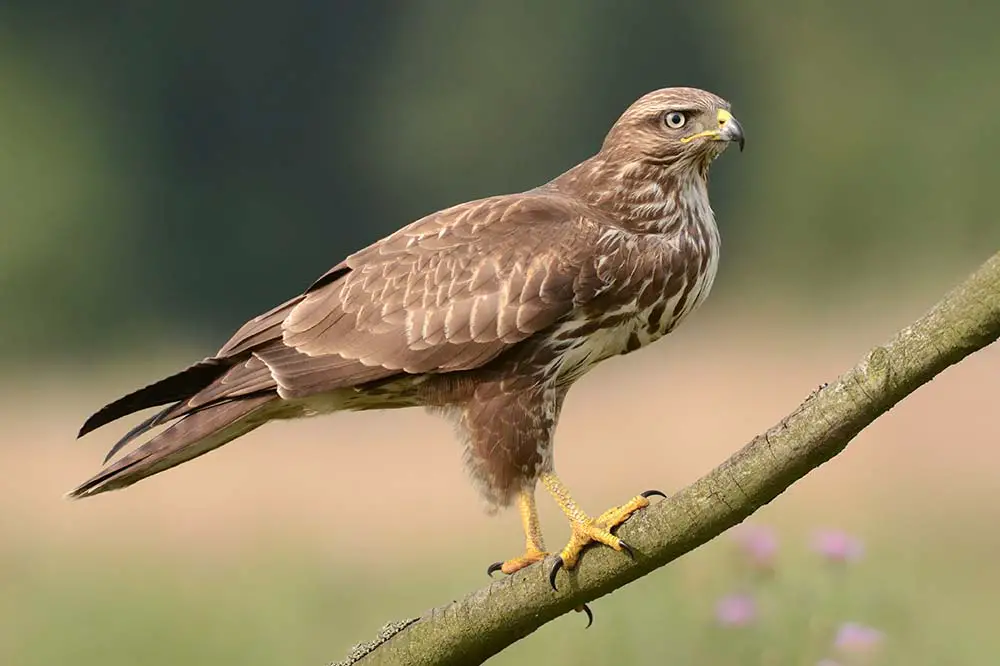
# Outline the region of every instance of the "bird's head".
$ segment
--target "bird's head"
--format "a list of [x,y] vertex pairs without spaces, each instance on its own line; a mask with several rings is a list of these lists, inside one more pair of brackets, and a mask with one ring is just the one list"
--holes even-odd
[[613,157],[615,162],[656,167],[676,174],[678,170],[690,169],[707,174],[708,165],[732,143],[737,143],[742,151],[744,144],[743,129],[730,111],[730,103],[709,92],[694,88],[666,88],[646,94],[631,105],[616,122],[608,134],[601,152]]
[[598,153],[555,179],[551,186],[579,197],[595,208],[605,210],[622,222],[636,228],[662,230],[671,228],[691,210],[710,211],[707,198],[707,180],[710,163],[735,141],[743,149],[744,137],[742,128],[731,112],[727,101],[709,92],[693,88],[666,88],[646,94],[631,105],[613,125]]

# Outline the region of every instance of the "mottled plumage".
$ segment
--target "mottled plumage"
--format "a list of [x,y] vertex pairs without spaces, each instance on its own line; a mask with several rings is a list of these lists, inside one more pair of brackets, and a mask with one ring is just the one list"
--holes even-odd
[[742,145],[742,132],[723,99],[697,89],[675,88],[649,93],[630,107],[612,127],[599,153],[546,184],[526,192],[469,202],[427,216],[345,259],[300,295],[245,324],[213,357],[108,405],[85,422],[81,435],[123,416],[153,406],[167,406],[120,441],[109,456],[161,423],[169,426],[70,493],[76,498],[122,487],[209,451],[269,421],[337,411],[426,406],[453,419],[466,446],[466,461],[478,486],[492,505],[507,506],[518,493],[532,491],[539,476],[552,470],[552,436],[569,386],[601,360],[635,350],[665,335],[704,300],[713,284],[719,255],[719,237],[707,193],[708,164],[734,139]]

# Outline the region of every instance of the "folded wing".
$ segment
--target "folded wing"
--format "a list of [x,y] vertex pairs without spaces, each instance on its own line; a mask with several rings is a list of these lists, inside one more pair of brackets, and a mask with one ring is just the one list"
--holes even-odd
[[[170,460],[175,464],[208,450],[192,432],[216,446],[245,431],[225,418],[244,419],[252,412],[256,424],[273,412],[285,414],[276,404],[404,374],[455,372],[479,367],[563,317],[607,287],[599,278],[594,250],[602,228],[580,204],[554,193],[540,192],[486,199],[450,208],[420,220],[354,254],[319,279],[305,293],[246,323],[214,356],[178,374],[122,398],[88,418],[81,435],[124,415],[153,406],[169,405],[121,439],[109,455],[159,424],[197,417],[202,428],[171,428],[139,448],[159,452],[157,439],[170,432]],[[154,457],[145,463],[154,472],[163,466]]]

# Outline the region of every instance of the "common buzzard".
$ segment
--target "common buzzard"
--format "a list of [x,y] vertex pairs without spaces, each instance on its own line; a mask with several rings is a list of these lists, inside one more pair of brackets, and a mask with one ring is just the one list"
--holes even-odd
[[299,295],[246,323],[214,356],[107,405],[84,422],[80,436],[119,418],[150,407],[166,406],[125,435],[110,451],[106,463],[125,445],[162,424],[170,425],[72,491],[74,499],[122,488],[217,448],[269,421],[344,411],[424,406],[453,419],[465,445],[465,460],[474,482],[490,504],[501,508],[517,502],[528,544],[523,555],[492,566],[508,574],[546,557],[533,496],[539,480],[571,520],[572,536],[549,574],[575,566],[582,547],[594,541],[628,553],[631,549],[610,531],[647,503],[648,492],[593,518],[580,509],[554,471],[552,441],[560,409],[571,385],[600,361],[641,348],[666,334],[706,299],[716,274],[720,240],[707,192],[709,165],[732,141],[743,147],[743,131],[723,99],[696,88],[668,88],[649,93],[630,106],[612,127],[598,153],[549,182],[531,190],[464,203],[424,217],[346,258]]

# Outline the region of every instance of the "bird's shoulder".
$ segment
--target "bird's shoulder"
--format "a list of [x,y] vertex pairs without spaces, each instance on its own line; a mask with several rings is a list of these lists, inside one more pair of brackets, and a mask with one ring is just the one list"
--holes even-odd
[[296,298],[245,324],[219,352],[232,356],[276,341],[312,358],[332,354],[370,364],[413,370],[455,369],[479,363],[548,326],[604,288],[597,270],[596,245],[607,225],[583,201],[541,188],[523,193],[490,197],[454,206],[422,218],[347,257]]
[[586,297],[588,259],[593,259],[593,250],[602,229],[601,221],[585,204],[556,192],[540,190],[514,195],[497,196],[461,204],[429,215],[353,254],[332,270],[333,281],[320,280],[284,320],[285,341],[310,348],[304,337],[321,320],[346,315],[354,330],[380,335],[394,329],[404,330],[414,344],[462,343],[495,339],[513,341],[531,333]]
[[446,258],[464,255],[470,256],[519,247],[524,250],[558,241],[568,234],[586,234],[601,223],[600,216],[581,201],[558,192],[540,189],[516,194],[494,196],[456,205],[421,218],[346,258],[342,265],[355,270],[373,263],[404,260],[409,256]]

